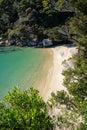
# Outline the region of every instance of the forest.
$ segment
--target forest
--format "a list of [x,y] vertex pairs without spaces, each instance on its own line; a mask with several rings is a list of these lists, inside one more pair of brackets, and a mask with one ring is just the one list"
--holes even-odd
[[14,38],[12,37],[19,38],[23,37],[25,38],[29,38],[29,36],[31,33],[35,35],[37,35],[39,41],[41,41],[43,38],[48,37],[52,39],[57,40],[61,37],[60,34],[59,32],[58,34],[58,29],[64,25],[66,25],[67,21],[70,17],[74,15],[74,11],[72,7],[68,5],[70,5],[68,1],[66,2],[63,0],[10,0],[6,1],[4,0],[0,0],[0,36],[10,39]]
[[[0,0],[0,35],[4,37],[8,37],[10,38],[14,36],[25,37],[31,30],[35,34],[37,34],[40,39],[43,35],[47,35],[50,37],[55,39],[61,37],[58,32],[59,27],[63,28],[65,24],[69,26],[69,33],[70,37],[75,43],[78,49],[78,53],[70,59],[73,64],[73,67],[70,67],[63,72],[64,77],[65,75],[64,81],[64,85],[67,89],[68,93],[64,91],[58,91],[55,93],[53,92],[49,101],[45,103],[39,95],[37,90],[31,88],[30,90],[21,92],[18,88],[14,88],[14,90],[6,95],[3,101],[0,102],[0,130],[56,130],[87,130],[87,0],[31,0]],[[59,15],[57,13],[61,11],[63,7],[65,12],[69,6],[69,12],[71,9],[74,15],[66,20],[62,24],[62,21],[57,24],[57,19]],[[54,109],[59,110],[57,114],[53,114]],[[55,17],[54,24],[53,20],[54,15]],[[67,7],[64,5],[68,4]]]

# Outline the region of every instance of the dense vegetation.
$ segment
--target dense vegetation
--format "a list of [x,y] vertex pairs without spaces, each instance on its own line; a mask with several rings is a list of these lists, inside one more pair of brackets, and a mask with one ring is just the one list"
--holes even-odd
[[51,130],[53,127],[52,119],[51,118],[48,114],[48,112],[47,107],[45,103],[39,95],[37,90],[31,89],[28,91],[20,92],[20,90],[16,88],[15,88],[13,92],[8,94],[5,98],[5,101],[2,103],[0,103],[0,130],[31,130]]
[[[74,55],[72,59],[70,59],[73,64],[73,67],[69,67],[68,69],[63,72],[63,74],[65,77],[64,81],[64,85],[67,89],[69,93],[62,91],[57,91],[57,93],[52,93],[52,98],[48,100],[50,101],[48,103],[44,103],[44,102],[40,96],[39,98],[38,92],[35,90],[30,89],[29,92],[25,91],[21,93],[18,89],[14,89],[13,93],[9,93],[5,100],[5,102],[0,103],[0,129],[5,130],[5,129],[12,130],[18,129],[35,130],[42,130],[40,129],[47,130],[54,129],[58,128],[62,130],[65,128],[70,130],[87,130],[87,1],[85,0],[67,0],[68,4],[72,7],[75,12],[75,15],[69,20],[68,20],[66,24],[68,24],[70,28],[69,32],[71,37],[77,45],[78,49],[78,54]],[[1,34],[8,35],[10,36],[13,33],[23,35],[21,34],[26,34],[27,28],[31,30],[36,31],[42,32],[46,26],[46,22],[48,22],[48,18],[52,13],[55,9],[59,9],[59,7],[65,2],[61,0],[58,1],[52,0],[49,2],[46,0],[40,1],[42,0],[16,0],[14,1],[10,0],[6,1],[4,0],[0,0],[0,16],[1,14],[0,23],[1,27],[0,25]],[[54,109],[56,109],[56,114],[53,113]],[[47,29],[51,30],[51,27]]]
[[28,37],[31,32],[37,35],[38,35],[39,39],[42,39],[40,38],[44,36],[42,35],[47,35],[52,38],[57,38],[58,36],[58,25],[64,24],[68,16],[69,18],[71,14],[64,12],[66,13],[60,13],[59,10],[61,6],[64,2],[64,0],[7,0],[9,1],[4,0],[0,0],[0,35],[5,37],[9,37],[10,38],[14,36],[17,37]]
[[[61,108],[61,112],[60,116],[57,117],[59,124],[62,130],[65,127],[67,129],[69,128],[71,130],[87,130],[87,1],[85,0],[75,0],[77,1],[71,0],[70,3],[73,7],[75,11],[75,16],[71,18],[68,22],[68,23],[70,27],[70,32],[72,39],[76,42],[78,50],[78,54],[74,55],[72,59],[69,59],[70,63],[71,61],[73,65],[73,67],[68,67],[68,69],[63,72],[63,74],[65,77],[64,82],[64,86],[67,88],[68,92],[68,93],[63,91],[59,92],[55,93],[57,94],[52,93],[52,104],[56,104],[54,106],[58,108],[58,107]],[[68,62],[67,60],[66,62]]]

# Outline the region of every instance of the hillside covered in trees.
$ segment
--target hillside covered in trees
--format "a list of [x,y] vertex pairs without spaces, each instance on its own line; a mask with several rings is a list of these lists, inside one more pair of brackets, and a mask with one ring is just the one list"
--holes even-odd
[[[46,104],[41,98],[36,90],[31,89],[27,92],[25,91],[21,93],[18,89],[14,89],[14,91],[6,96],[5,101],[4,101],[0,103],[0,129],[3,130],[7,130],[5,129],[12,130],[56,130],[87,130],[87,1],[85,0],[66,0],[71,9],[72,8],[75,12],[74,16],[70,19],[65,22],[69,26],[69,30],[70,36],[74,41],[76,44],[78,48],[78,54],[74,55],[72,59],[70,59],[74,67],[70,67],[63,72],[63,74],[65,77],[64,82],[64,86],[68,89],[68,93],[64,91],[58,91],[55,93],[51,93],[52,97]],[[4,0],[0,0],[0,30],[1,35],[6,35],[10,37],[12,34],[19,35],[25,35],[27,31],[33,30],[35,34],[36,33],[40,33],[39,36],[42,33],[46,33],[48,30],[52,31],[51,35],[58,35],[56,30],[57,26],[54,27],[50,22],[49,26],[48,24],[50,21],[49,17],[58,10],[58,11],[61,10],[60,6],[64,6],[64,1],[62,0],[14,0],[16,1],[10,0],[6,1]],[[59,110],[57,114],[52,114],[54,109]]]
[[58,27],[65,24],[69,17],[70,18],[73,14],[73,10],[69,5],[68,1],[66,2],[63,0],[7,0],[9,1],[4,0],[0,0],[0,35],[6,37],[8,37],[10,40],[13,36],[16,37],[28,37],[30,33],[34,33],[34,34],[38,35],[39,39],[40,40],[43,36],[47,35],[52,38],[56,39],[58,36]]

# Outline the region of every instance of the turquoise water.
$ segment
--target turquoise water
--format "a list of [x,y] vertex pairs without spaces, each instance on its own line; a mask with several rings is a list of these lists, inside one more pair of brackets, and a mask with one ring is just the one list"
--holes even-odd
[[26,89],[30,87],[31,87],[36,84],[37,80],[40,80],[40,77],[42,77],[41,69],[42,70],[44,65],[47,60],[47,55],[44,50],[33,48],[29,48],[13,47],[0,47],[0,98],[4,97],[7,93],[7,92],[12,90],[14,86],[20,86],[22,90],[23,89]]

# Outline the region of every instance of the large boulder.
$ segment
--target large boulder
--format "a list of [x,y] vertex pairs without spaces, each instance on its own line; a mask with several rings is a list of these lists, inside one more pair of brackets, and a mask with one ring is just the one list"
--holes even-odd
[[48,39],[43,39],[42,43],[43,47],[48,47],[53,45],[52,40],[51,41],[48,37]]

